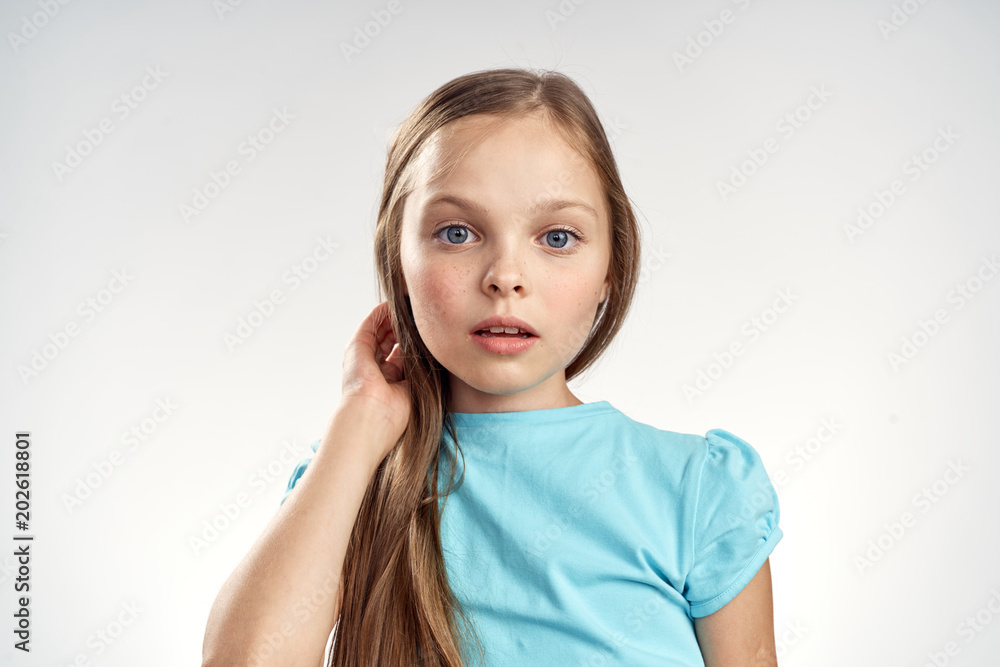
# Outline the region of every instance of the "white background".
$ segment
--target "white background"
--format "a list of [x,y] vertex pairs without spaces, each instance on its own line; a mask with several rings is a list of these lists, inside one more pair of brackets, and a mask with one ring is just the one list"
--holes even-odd
[[[940,665],[992,666],[1000,649],[1000,594],[996,420],[1000,282],[983,264],[1000,253],[996,186],[1000,107],[1000,5],[982,0],[810,3],[774,0],[692,2],[478,3],[403,0],[384,28],[370,22],[387,4],[245,1],[226,12],[211,2],[72,1],[48,19],[39,1],[9,0],[1,6],[0,201],[0,430],[2,434],[0,611],[10,629],[14,607],[14,433],[30,430],[32,445],[32,653],[15,652],[9,630],[0,649],[2,664],[68,665],[82,655],[97,665],[197,665],[208,613],[219,588],[275,512],[294,464],[322,431],[339,395],[345,344],[376,300],[372,239],[388,132],[429,92],[459,74],[495,67],[557,68],[589,93],[611,135],[626,187],[641,214],[645,272],[626,328],[596,368],[571,386],[583,401],[607,400],[634,418],[668,430],[698,433],[720,426],[744,438],[759,451],[779,493],[784,538],[772,555],[776,636],[782,666],[923,665],[937,652]],[[286,297],[248,338],[231,349],[224,339],[276,288]],[[295,116],[251,162],[238,146],[266,126],[277,108]],[[181,212],[231,159],[241,171],[187,222]],[[320,237],[339,245],[295,290],[282,275],[311,256]],[[242,492],[251,503],[202,549],[191,544]],[[865,229],[848,229],[895,179],[906,189]],[[106,118],[114,127],[69,171],[58,167]],[[120,617],[131,621],[109,646],[94,639]],[[367,25],[376,35],[349,59],[342,51]],[[762,165],[744,162],[771,137],[779,146]],[[795,298],[775,320],[768,310],[782,289]],[[736,168],[752,174],[733,192],[719,193]],[[933,162],[912,181],[913,157],[927,150]],[[930,337],[920,327],[940,309],[946,319]],[[957,137],[941,153],[932,148],[940,128]],[[75,505],[66,503],[89,477],[97,486]],[[734,340],[744,343],[743,354],[719,363]],[[122,436],[134,427],[147,431],[134,448]],[[100,313],[78,308],[89,299],[103,300]],[[977,292],[959,308],[958,285]],[[754,316],[771,322],[751,340]],[[701,395],[684,395],[704,370]],[[262,484],[256,471],[271,465],[276,474]],[[799,114],[791,137],[781,119]],[[121,95],[138,101],[124,118]],[[156,401],[177,405],[164,419]]]

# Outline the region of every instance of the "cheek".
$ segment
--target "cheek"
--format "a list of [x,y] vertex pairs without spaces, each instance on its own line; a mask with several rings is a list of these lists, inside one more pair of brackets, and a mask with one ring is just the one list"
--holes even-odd
[[547,301],[547,310],[552,321],[557,322],[562,326],[563,347],[575,353],[590,333],[597,308],[604,276],[578,274],[574,280],[564,277],[554,278],[550,285],[550,297]]
[[571,276],[555,273],[549,278],[545,287],[550,296],[549,301],[552,307],[567,315],[572,314],[578,315],[588,313],[594,310],[599,299],[604,277],[587,273],[577,273]]
[[463,285],[461,271],[456,267],[441,264],[416,266],[411,274],[407,275],[412,307],[420,325],[427,324],[433,326],[435,322],[448,321],[462,315],[462,301],[466,289]]

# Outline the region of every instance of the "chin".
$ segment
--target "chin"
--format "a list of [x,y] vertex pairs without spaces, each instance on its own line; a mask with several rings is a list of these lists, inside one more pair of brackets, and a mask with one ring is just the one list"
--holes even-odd
[[467,383],[469,387],[482,393],[496,395],[512,395],[531,388],[521,383],[508,383],[486,382],[488,383],[478,384]]
[[512,395],[527,390],[538,384],[537,382],[533,384],[522,378],[498,378],[495,374],[489,377],[457,378],[474,390],[485,394],[500,395]]

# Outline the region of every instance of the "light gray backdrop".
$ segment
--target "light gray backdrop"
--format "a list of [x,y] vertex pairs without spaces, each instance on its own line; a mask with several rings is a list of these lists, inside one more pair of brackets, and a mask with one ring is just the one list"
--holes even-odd
[[[598,368],[571,386],[584,401],[607,400],[636,419],[678,432],[727,428],[755,445],[779,493],[784,538],[772,556],[776,634],[781,665],[993,665],[1000,652],[996,412],[1000,285],[997,177],[1000,6],[985,0],[621,2],[356,2],[193,0],[180,2],[9,0],[0,7],[2,98],[0,233],[2,407],[0,609],[9,629],[16,604],[15,535],[31,534],[31,656],[15,651],[9,630],[0,649],[4,665],[197,665],[209,608],[221,585],[275,512],[289,475],[338,403],[344,346],[376,299],[370,247],[388,133],[426,93],[459,74],[499,66],[557,67],[583,85],[605,121],[644,231],[643,276],[628,325]],[[14,526],[15,434],[31,432],[31,518],[24,532]]]

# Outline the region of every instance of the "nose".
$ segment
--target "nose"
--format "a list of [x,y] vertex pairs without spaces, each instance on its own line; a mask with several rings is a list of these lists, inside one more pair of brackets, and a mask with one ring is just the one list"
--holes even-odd
[[525,272],[522,258],[518,256],[516,249],[507,244],[502,248],[497,248],[490,260],[483,278],[483,288],[485,293],[491,296],[498,294],[505,296],[512,294],[519,294],[523,296],[526,290]]

